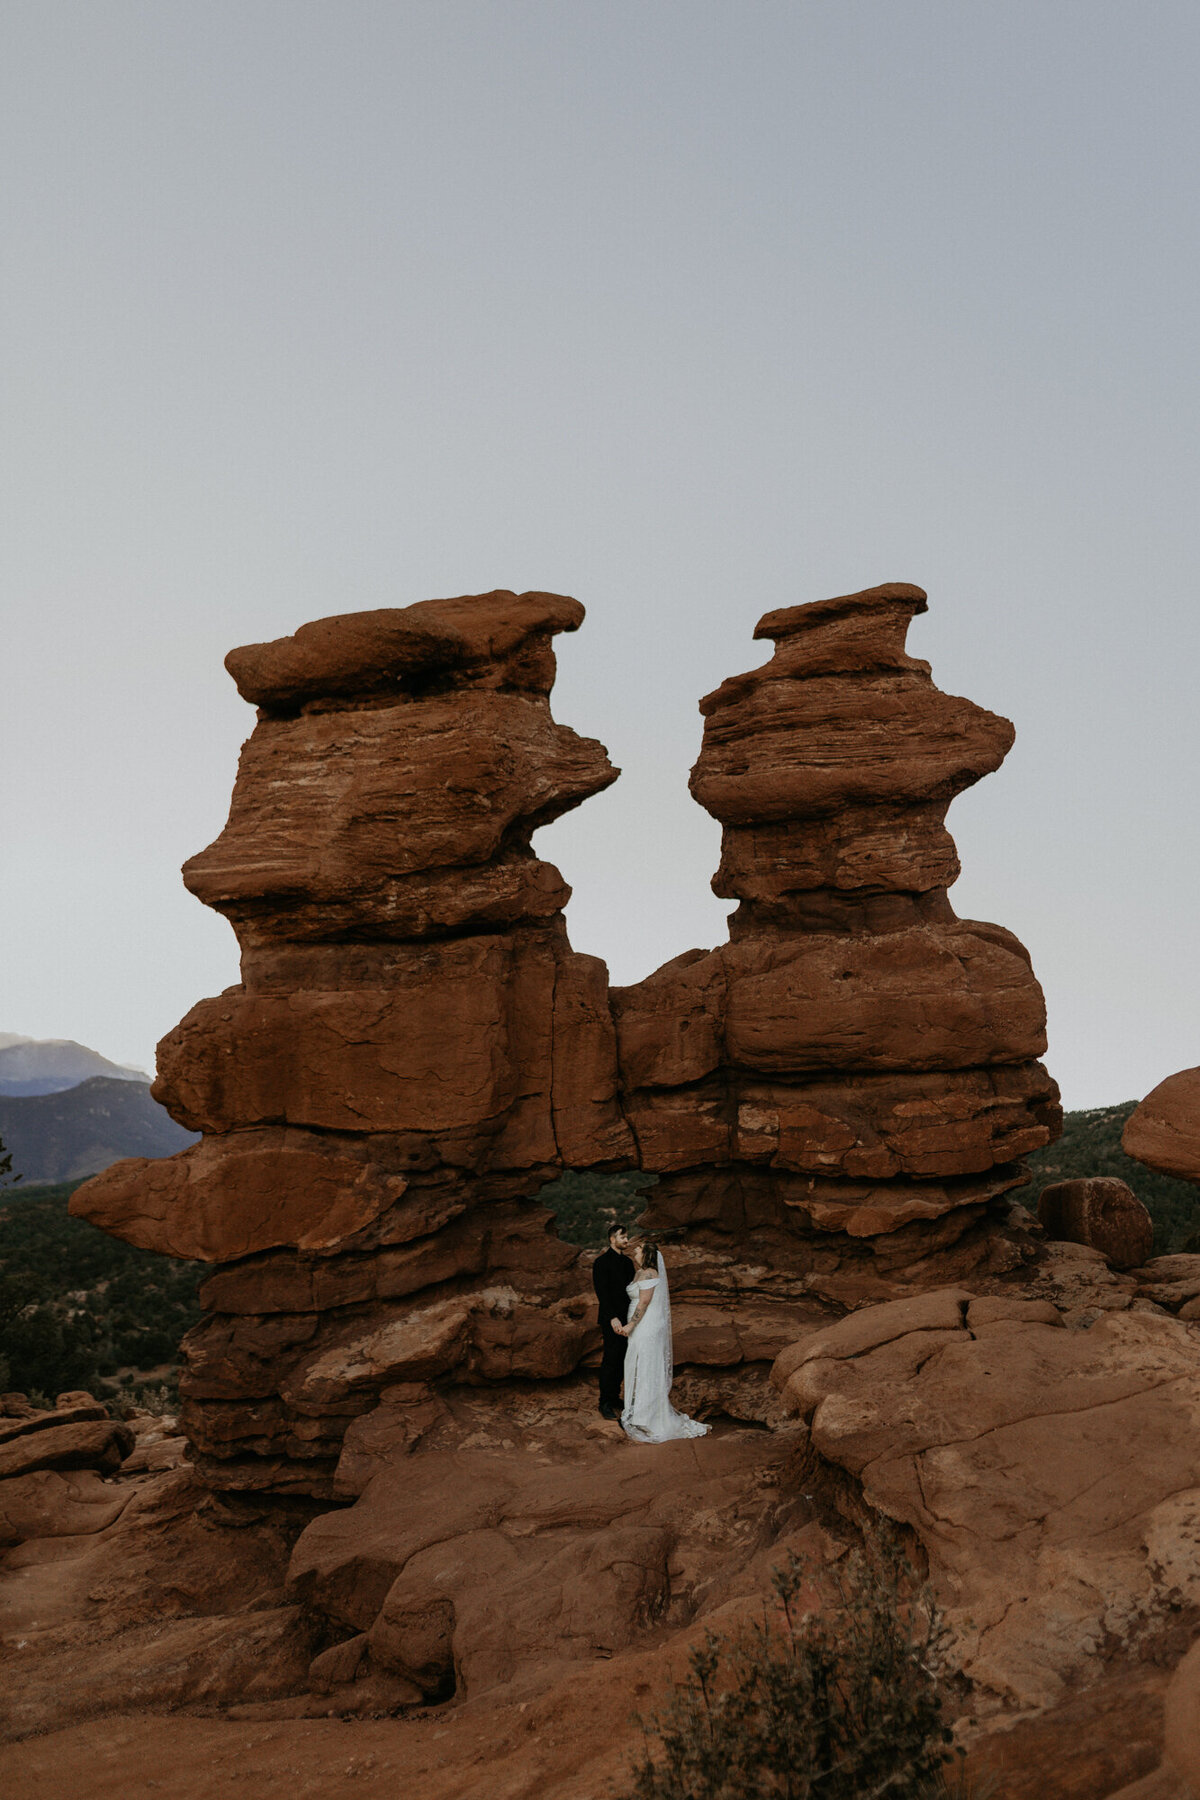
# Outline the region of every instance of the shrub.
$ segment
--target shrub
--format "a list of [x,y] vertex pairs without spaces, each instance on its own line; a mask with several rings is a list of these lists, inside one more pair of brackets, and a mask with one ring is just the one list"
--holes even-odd
[[833,1579],[832,1603],[815,1613],[802,1610],[799,1596],[814,1576],[794,1553],[772,1579],[778,1605],[761,1622],[728,1637],[710,1633],[690,1657],[691,1673],[646,1731],[646,1746],[625,1800],[886,1800],[928,1800],[948,1792],[944,1777],[951,1735],[942,1720],[949,1631],[892,1538],[874,1534]]

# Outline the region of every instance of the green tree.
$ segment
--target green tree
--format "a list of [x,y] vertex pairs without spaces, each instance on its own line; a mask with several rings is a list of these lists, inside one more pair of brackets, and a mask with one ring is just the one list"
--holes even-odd
[[2,1139],[0,1139],[0,1191],[8,1187],[15,1185],[23,1179],[22,1174],[12,1175],[12,1155],[7,1149]]
[[68,1212],[69,1199],[78,1181],[51,1187],[24,1188],[0,1195],[0,1358],[8,1365],[0,1386],[51,1399],[65,1388],[85,1388],[110,1398],[116,1385],[138,1386],[148,1379],[169,1384],[182,1336],[200,1316],[196,1289],[209,1272],[203,1264],[177,1261],[127,1244]]

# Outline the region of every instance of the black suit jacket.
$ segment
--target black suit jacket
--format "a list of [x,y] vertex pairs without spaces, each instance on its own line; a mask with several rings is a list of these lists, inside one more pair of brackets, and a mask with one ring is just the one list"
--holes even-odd
[[631,1258],[609,1247],[596,1258],[592,1270],[593,1285],[599,1302],[599,1320],[602,1330],[607,1333],[611,1330],[611,1321],[614,1317],[624,1323],[628,1312],[629,1300],[626,1291],[628,1284],[634,1279],[635,1266]]

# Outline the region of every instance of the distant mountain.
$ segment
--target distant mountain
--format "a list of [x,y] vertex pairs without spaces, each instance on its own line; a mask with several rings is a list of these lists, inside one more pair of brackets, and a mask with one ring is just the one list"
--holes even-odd
[[14,1033],[0,1033],[0,1095],[43,1095],[67,1090],[97,1076],[146,1084],[149,1078],[144,1071],[114,1063],[100,1054],[72,1040],[37,1040]]
[[0,1139],[12,1156],[12,1173],[24,1176],[24,1184],[69,1181],[99,1172],[115,1161],[128,1156],[160,1157],[172,1154],[194,1141],[197,1134],[186,1132],[151,1097],[148,1083],[127,1078],[93,1077],[67,1090],[44,1095],[0,1096]]

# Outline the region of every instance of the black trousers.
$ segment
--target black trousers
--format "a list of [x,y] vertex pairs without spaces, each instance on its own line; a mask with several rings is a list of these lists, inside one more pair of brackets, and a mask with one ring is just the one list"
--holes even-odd
[[602,1327],[603,1351],[599,1374],[600,1403],[620,1408],[620,1392],[627,1341],[624,1337],[616,1333],[607,1324]]

